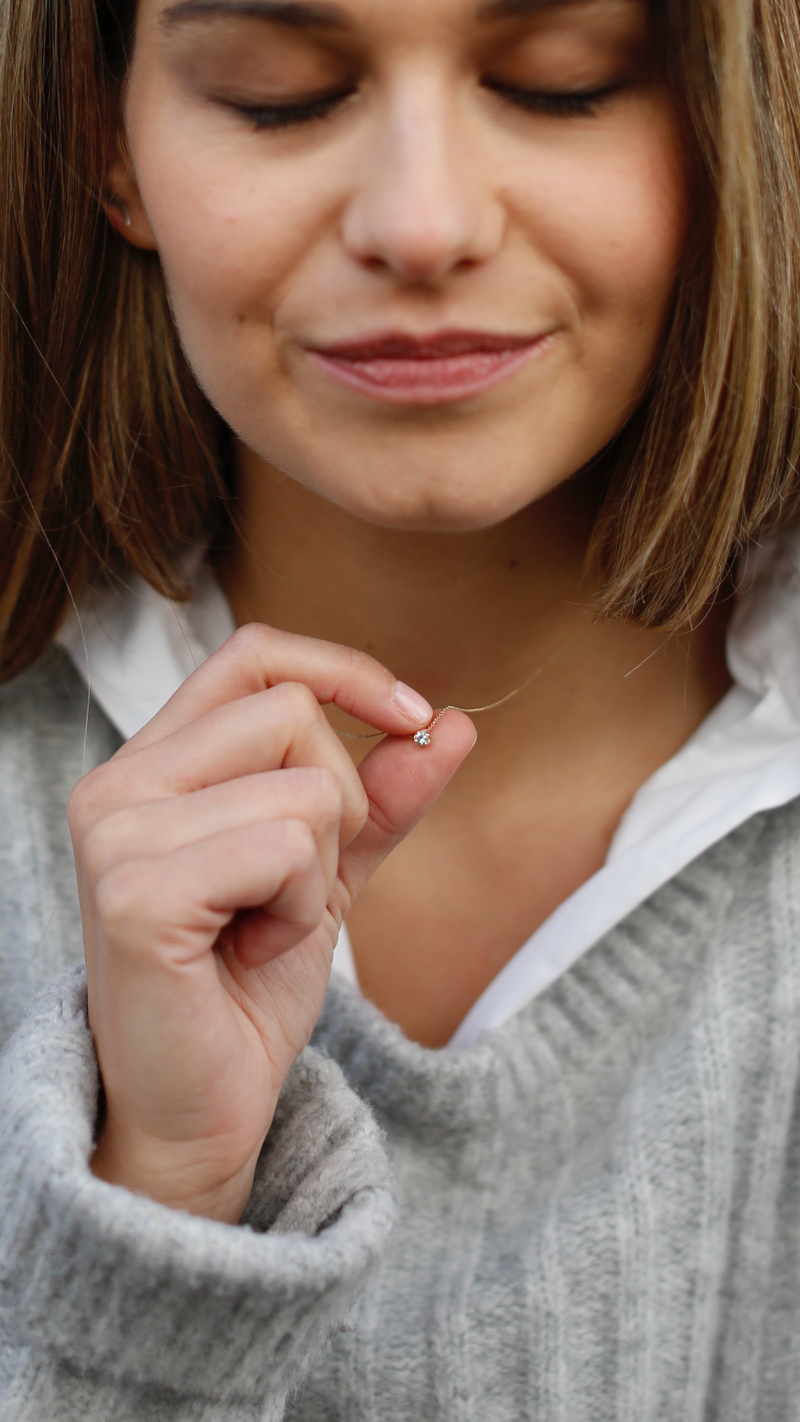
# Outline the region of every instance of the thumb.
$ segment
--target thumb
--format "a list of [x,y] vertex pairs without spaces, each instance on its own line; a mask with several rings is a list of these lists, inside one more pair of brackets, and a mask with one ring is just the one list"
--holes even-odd
[[331,907],[345,914],[364,885],[395,846],[411,831],[432,805],[475,744],[477,736],[473,723],[461,712],[447,711],[437,725],[429,747],[421,748],[409,737],[387,737],[361,763],[359,771],[370,805],[369,817],[363,829],[341,855],[337,889],[344,889],[347,900],[344,904],[333,903]]

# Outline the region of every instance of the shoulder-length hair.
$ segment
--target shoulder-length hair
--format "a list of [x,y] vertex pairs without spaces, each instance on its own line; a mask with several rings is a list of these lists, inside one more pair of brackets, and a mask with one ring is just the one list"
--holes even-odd
[[[186,596],[180,554],[187,544],[211,535],[223,504],[221,425],[200,391],[181,352],[156,254],[135,250],[111,232],[103,209],[106,134],[131,44],[133,0],[4,0],[0,7],[0,169],[6,175],[0,230],[0,677],[17,673],[47,647],[72,597],[119,568],[133,569],[170,597]],[[795,0],[652,0],[672,82],[686,115],[695,202],[690,237],[658,366],[639,408],[604,458],[607,492],[596,521],[591,552],[603,575],[599,611],[670,628],[690,626],[713,598],[741,546],[799,517],[800,419],[800,7]]]

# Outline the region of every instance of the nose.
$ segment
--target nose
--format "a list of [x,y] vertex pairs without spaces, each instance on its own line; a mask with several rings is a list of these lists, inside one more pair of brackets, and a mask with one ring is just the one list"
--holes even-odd
[[458,114],[458,104],[441,83],[415,75],[396,91],[375,121],[370,152],[343,216],[343,240],[348,253],[360,263],[388,271],[407,284],[437,284],[456,270],[488,261],[501,244],[504,230],[504,213],[472,154]]

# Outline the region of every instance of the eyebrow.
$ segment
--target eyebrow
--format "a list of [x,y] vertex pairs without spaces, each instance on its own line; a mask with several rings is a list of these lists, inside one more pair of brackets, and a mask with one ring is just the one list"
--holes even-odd
[[[163,12],[160,22],[166,27],[183,22],[229,15],[251,17],[297,29],[310,30],[347,30],[352,28],[352,18],[339,6],[326,0],[178,0]],[[482,22],[519,18],[545,10],[569,5],[580,0],[482,0],[478,8],[477,18]]]
[[494,21],[507,19],[522,18],[548,9],[565,8],[572,4],[581,3],[583,0],[485,0],[480,5],[478,11],[478,19],[482,21]]
[[228,15],[252,17],[298,29],[325,30],[351,28],[351,21],[344,10],[326,0],[180,0],[164,11],[161,17],[161,24],[167,27],[183,22]]

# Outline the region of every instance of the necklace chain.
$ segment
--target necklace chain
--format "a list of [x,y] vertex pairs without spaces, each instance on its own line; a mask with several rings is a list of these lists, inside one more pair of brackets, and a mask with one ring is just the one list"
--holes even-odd
[[[569,633],[560,641],[544,662],[539,665],[523,682],[497,700],[480,706],[466,707],[449,704],[439,709],[425,728],[408,736],[422,749],[431,744],[432,732],[447,711],[454,710],[469,715],[473,715],[498,708],[516,697],[549,668],[566,645],[575,634],[579,625],[576,621]],[[382,732],[358,733],[338,731],[339,737],[353,739],[374,739],[383,737],[386,733]]]

